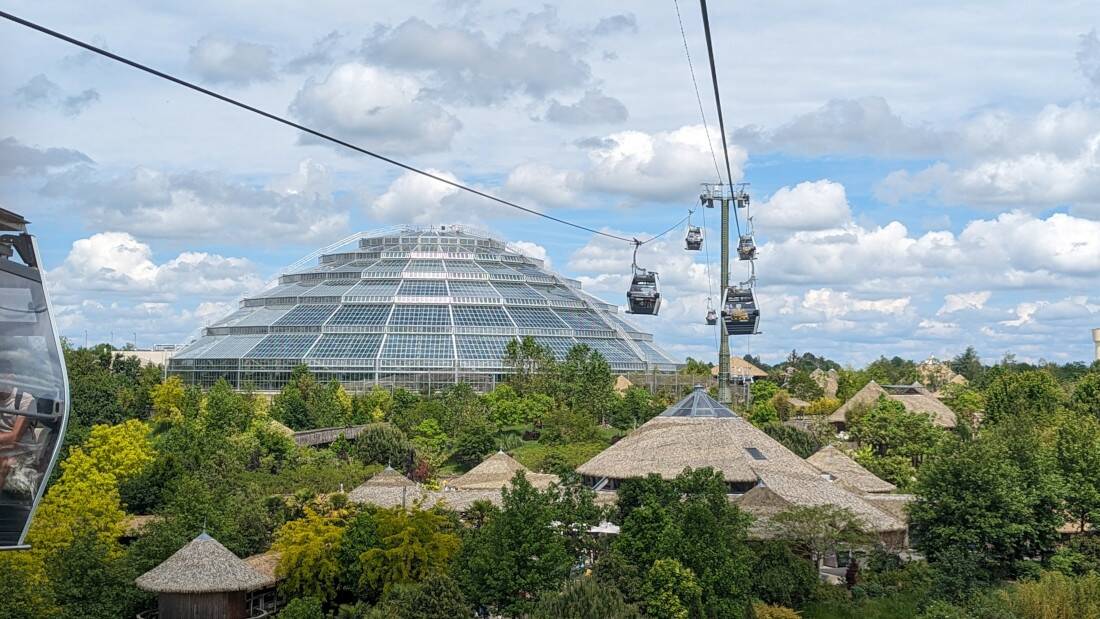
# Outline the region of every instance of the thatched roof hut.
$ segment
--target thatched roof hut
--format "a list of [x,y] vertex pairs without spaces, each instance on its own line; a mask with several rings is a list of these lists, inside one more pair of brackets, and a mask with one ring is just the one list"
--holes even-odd
[[276,551],[270,551],[248,557],[242,560],[265,579],[265,585],[261,588],[265,589],[273,587],[283,578],[277,575],[277,566],[281,558],[281,553]]
[[184,618],[193,619],[211,618],[242,619],[248,616],[247,593],[270,586],[270,579],[258,572],[206,533],[202,533],[159,565],[136,579],[137,586],[145,591],[158,593],[159,618],[166,619]]
[[466,473],[445,483],[449,489],[466,490],[498,490],[509,485],[512,479],[517,471],[524,471],[528,481],[537,488],[544,489],[551,484],[560,481],[556,475],[537,473],[533,473],[513,458],[502,451],[498,451]]
[[881,395],[899,402],[909,411],[931,414],[935,425],[947,428],[954,428],[957,424],[957,416],[953,411],[919,384],[888,386],[881,386],[872,380],[827,418],[829,422],[841,428],[847,427],[847,418],[849,413],[860,408],[873,407]]
[[[768,377],[768,373],[752,363],[740,357],[730,356],[730,375],[735,377],[738,376],[750,376],[755,379]],[[711,374],[716,377],[718,373],[718,365],[711,368]]]
[[673,479],[686,468],[710,467],[721,472],[734,491],[742,492],[757,484],[760,471],[771,470],[800,472],[809,476],[819,475],[818,471],[784,446],[722,405],[701,388],[697,389],[576,469],[579,473],[593,480],[608,479],[613,489],[619,480],[640,477],[655,473],[666,479]]
[[384,470],[376,474],[365,482],[348,493],[348,498],[351,502],[371,504],[387,508],[399,506],[408,506],[425,497],[426,493],[420,486],[392,468],[388,465]]
[[674,478],[687,468],[695,469],[709,467],[723,474],[729,494],[747,511],[762,519],[795,506],[834,505],[851,509],[872,531],[897,533],[904,538],[905,524],[868,503],[857,493],[824,477],[820,470],[712,398],[700,387],[690,394],[578,468],[589,484],[597,490],[614,490],[623,479],[636,478],[655,473],[666,479]]
[[894,491],[896,487],[892,484],[879,478],[853,460],[847,455],[833,445],[827,445],[809,457],[807,461],[823,472],[831,476],[846,487],[860,493],[886,493]]
[[613,388],[615,392],[621,395],[625,393],[629,388],[633,386],[633,383],[623,375],[619,375],[616,379]]

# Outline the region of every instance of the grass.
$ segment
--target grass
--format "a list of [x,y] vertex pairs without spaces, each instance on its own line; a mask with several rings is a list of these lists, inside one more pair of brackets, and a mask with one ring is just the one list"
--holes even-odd
[[920,614],[919,608],[920,600],[919,595],[910,595],[901,594],[879,598],[867,599],[860,603],[847,601],[818,602],[807,605],[801,612],[802,619],[913,619]]
[[537,442],[527,442],[512,451],[513,457],[522,464],[533,471],[540,471],[546,458],[552,454],[560,454],[570,468],[575,468],[587,461],[606,448],[608,443],[601,441],[590,441],[586,442],[562,445],[548,445]]

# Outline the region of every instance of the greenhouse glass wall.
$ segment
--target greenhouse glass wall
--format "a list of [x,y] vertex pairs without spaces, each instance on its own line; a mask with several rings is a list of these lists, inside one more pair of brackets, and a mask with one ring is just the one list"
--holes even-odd
[[428,391],[458,382],[466,382],[481,390],[491,389],[508,370],[503,358],[507,343],[529,335],[561,360],[575,344],[585,344],[603,354],[614,372],[635,374],[676,371],[678,364],[654,344],[652,335],[642,332],[618,313],[618,308],[583,292],[579,282],[548,271],[542,261],[524,255],[506,243],[466,226],[404,227],[359,235],[310,255],[289,268],[270,289],[241,301],[238,311],[203,329],[201,336],[173,356],[167,372],[206,388],[224,376],[233,386],[271,392],[282,388],[294,367],[304,363],[323,381],[335,378],[354,392],[381,386]]

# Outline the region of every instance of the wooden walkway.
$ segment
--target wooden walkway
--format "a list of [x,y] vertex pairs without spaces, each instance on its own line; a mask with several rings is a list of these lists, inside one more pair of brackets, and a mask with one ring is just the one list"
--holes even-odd
[[344,435],[347,440],[355,440],[367,425],[358,425],[357,426],[339,427],[314,429],[295,432],[293,437],[297,445],[301,447],[330,445],[342,434]]

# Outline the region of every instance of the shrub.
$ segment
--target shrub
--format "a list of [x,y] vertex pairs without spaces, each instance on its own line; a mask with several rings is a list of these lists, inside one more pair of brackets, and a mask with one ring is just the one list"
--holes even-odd
[[398,428],[388,423],[379,423],[367,426],[356,439],[355,446],[356,456],[365,464],[375,464],[388,465],[399,470],[408,471],[412,468],[415,458],[415,450],[405,434]]
[[754,595],[766,603],[800,608],[813,594],[819,577],[812,563],[792,553],[787,545],[781,542],[765,542],[756,552],[756,562],[753,569],[754,579]]
[[1039,580],[1015,584],[1000,593],[1012,614],[1020,619],[1077,618],[1090,618],[1100,617],[1100,575],[1092,574],[1074,578],[1055,572],[1045,572]]
[[527,619],[557,619],[565,617],[572,619],[639,619],[641,616],[635,607],[625,602],[620,591],[609,583],[601,583],[591,577],[583,577],[567,582],[561,590],[543,594]]
[[321,603],[317,598],[309,597],[302,598],[294,598],[287,604],[279,614],[279,619],[324,619],[325,617]]
[[801,615],[797,612],[785,606],[771,605],[758,602],[753,604],[753,609],[756,619],[800,619]]

